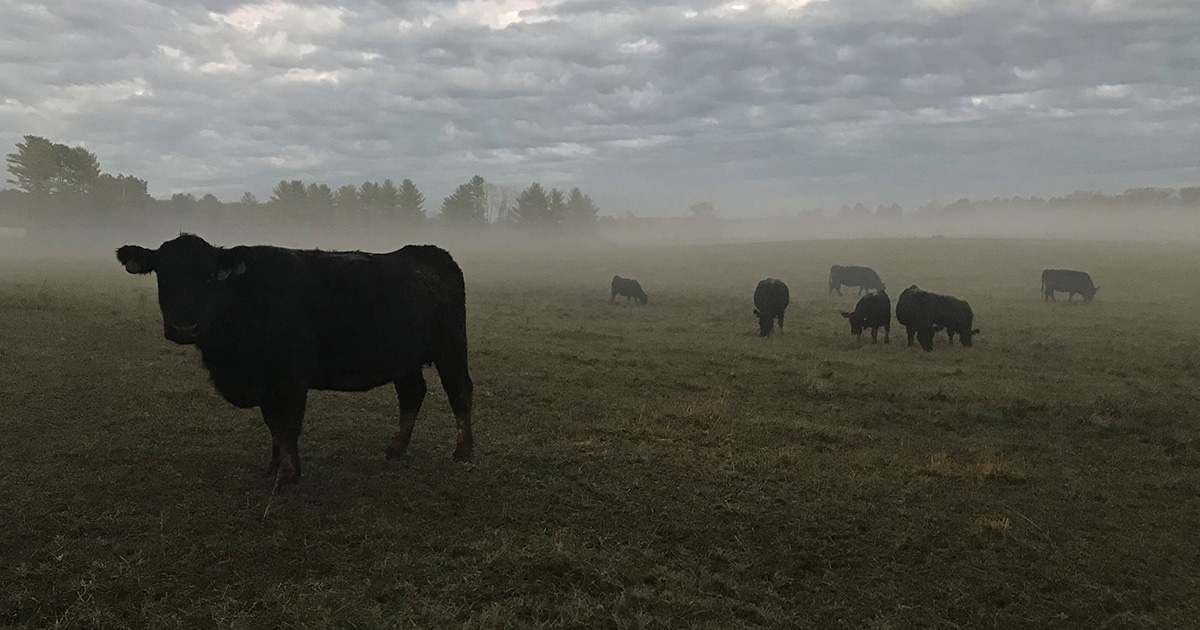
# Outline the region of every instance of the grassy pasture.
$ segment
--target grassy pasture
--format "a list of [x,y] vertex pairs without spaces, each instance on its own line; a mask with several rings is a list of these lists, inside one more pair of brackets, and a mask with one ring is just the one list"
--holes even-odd
[[[274,494],[262,476],[270,438],[257,412],[233,409],[212,391],[194,350],[163,340],[153,280],[125,275],[114,259],[0,260],[0,627],[59,628],[221,627],[374,628],[443,627],[1184,628],[1200,620],[1200,286],[1199,245],[915,239],[589,249],[540,254],[454,252],[466,272],[476,410],[476,458],[472,464],[452,464],[454,422],[435,376],[407,457],[385,462],[382,452],[398,417],[393,392],[311,393],[301,452],[307,476],[296,490]],[[894,326],[892,345],[856,343],[838,312],[852,309],[856,297],[825,296],[831,263],[873,265],[895,296],[910,283],[970,300],[982,332],[972,349],[951,346],[939,335],[933,354],[905,347],[903,329]],[[1042,303],[1037,284],[1044,267],[1086,268],[1102,288],[1093,304]],[[785,334],[759,339],[750,298],[757,279],[781,277],[792,289]],[[607,301],[613,274],[639,279],[651,297],[647,308]]]

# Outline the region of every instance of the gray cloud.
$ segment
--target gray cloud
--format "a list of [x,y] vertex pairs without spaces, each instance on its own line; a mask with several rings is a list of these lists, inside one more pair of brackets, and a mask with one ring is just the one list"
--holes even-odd
[[92,149],[106,170],[148,178],[152,193],[211,192],[231,201],[248,189],[264,199],[277,180],[300,178],[336,184],[411,177],[434,201],[476,173],[499,183],[581,186],[609,211],[680,212],[696,199],[710,199],[728,213],[783,212],[846,200],[882,201],[1010,194],[1054,194],[1076,189],[1195,184],[1200,173],[1200,7],[1189,1],[1107,0],[744,0],[643,5],[613,0],[484,0],[404,2],[392,7],[376,2],[153,2],[146,0],[95,0],[85,3],[7,3],[0,12],[0,142],[11,148],[25,132]]

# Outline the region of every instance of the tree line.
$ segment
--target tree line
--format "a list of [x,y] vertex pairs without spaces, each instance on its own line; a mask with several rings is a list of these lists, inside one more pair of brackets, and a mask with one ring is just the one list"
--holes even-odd
[[596,224],[599,207],[577,187],[566,192],[534,182],[522,190],[488,182],[477,174],[442,200],[435,216],[428,216],[425,196],[411,179],[403,179],[398,186],[390,179],[338,186],[300,180],[280,180],[265,202],[248,191],[236,202],[223,202],[212,194],[177,193],[162,201],[149,196],[147,181],[128,175],[103,173],[96,155],[82,147],[71,147],[27,134],[14,152],[6,155],[8,170],[13,178],[6,180],[18,188],[0,194],[0,206],[23,205],[35,215],[63,220],[108,218],[118,214],[158,208],[185,214],[222,210],[255,210],[269,213],[277,220],[320,225],[338,219],[372,225],[382,221],[411,225],[433,218],[452,225],[480,227],[498,223],[523,228],[554,229],[583,229]]
[[[148,193],[148,182],[133,175],[104,173],[96,155],[82,147],[72,147],[28,134],[6,158],[13,188],[0,191],[0,212],[42,226],[101,223],[119,216],[140,216],[157,211],[199,216],[216,211],[247,213],[273,225],[322,226],[356,224],[364,226],[387,224],[410,226],[432,219],[449,225],[479,227],[496,224],[542,230],[581,230],[596,227],[599,207],[577,187],[566,192],[534,182],[522,190],[489,182],[478,174],[456,188],[434,211],[426,207],[426,198],[411,179],[340,185],[281,179],[264,202],[248,191],[237,202],[224,202],[211,194],[176,193],[168,199],[156,199]],[[832,214],[820,209],[801,212],[800,216],[834,216],[844,219],[961,216],[1011,212],[1114,211],[1141,211],[1156,209],[1200,209],[1200,186],[1176,188],[1136,187],[1117,194],[1078,192],[1058,197],[1015,197],[972,200],[965,197],[948,204],[929,202],[908,213],[897,203],[871,208],[861,203],[844,205]],[[718,213],[711,203],[703,200],[688,207],[693,218],[714,220]]]

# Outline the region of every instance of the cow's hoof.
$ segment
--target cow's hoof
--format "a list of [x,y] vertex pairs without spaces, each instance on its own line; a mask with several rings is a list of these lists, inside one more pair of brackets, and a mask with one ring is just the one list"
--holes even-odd
[[453,461],[458,462],[470,462],[472,455],[471,448],[458,447],[454,452],[453,457]]
[[277,482],[279,486],[288,486],[298,484],[300,480],[300,473],[297,471],[288,469],[278,471]]
[[391,444],[385,448],[385,459],[392,460],[402,457],[406,450],[406,448]]

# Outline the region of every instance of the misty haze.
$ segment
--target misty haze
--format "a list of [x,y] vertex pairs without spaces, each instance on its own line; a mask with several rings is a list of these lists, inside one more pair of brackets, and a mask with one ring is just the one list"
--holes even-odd
[[18,628],[525,628],[1186,628],[1200,616],[1195,540],[1200,508],[1200,6],[1189,0],[760,0],[633,5],[606,1],[479,0],[385,3],[90,1],[0,6],[0,144],[6,157],[0,220],[0,626]]

